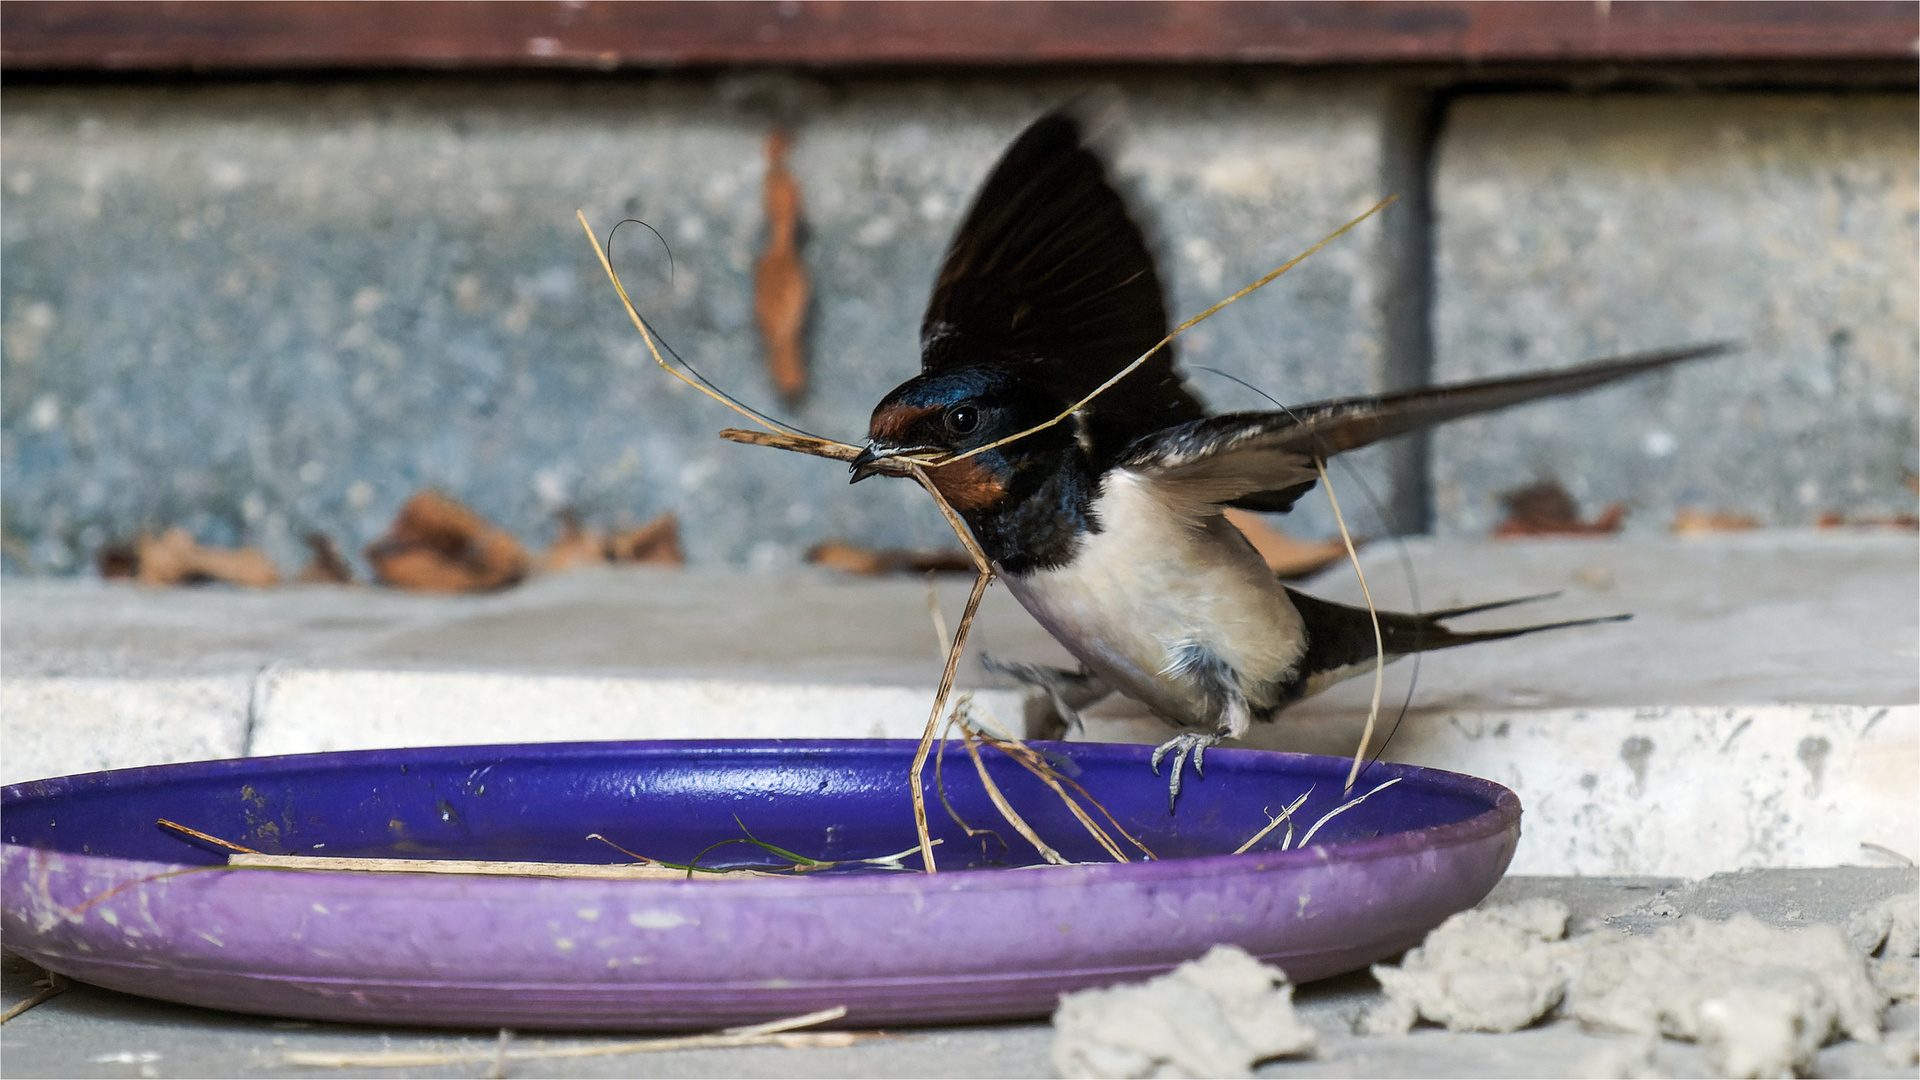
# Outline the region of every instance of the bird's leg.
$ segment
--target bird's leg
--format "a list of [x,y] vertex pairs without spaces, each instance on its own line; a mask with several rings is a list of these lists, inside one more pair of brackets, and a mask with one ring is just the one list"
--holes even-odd
[[1055,712],[1069,732],[1080,732],[1083,727],[1080,710],[1113,693],[1110,686],[1083,666],[1077,672],[1049,666],[1001,660],[983,654],[980,659],[982,667],[991,673],[1008,677],[1020,683],[1045,691],[1048,695]]

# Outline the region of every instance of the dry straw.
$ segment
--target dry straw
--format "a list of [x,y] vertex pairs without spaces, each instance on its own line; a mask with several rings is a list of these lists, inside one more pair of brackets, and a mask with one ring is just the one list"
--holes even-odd
[[296,1067],[357,1069],[372,1068],[430,1068],[469,1063],[491,1063],[497,1067],[509,1061],[585,1058],[696,1049],[771,1046],[786,1048],[843,1047],[884,1036],[877,1032],[807,1032],[794,1030],[844,1018],[848,1010],[842,1006],[762,1024],[728,1029],[717,1033],[562,1047],[506,1048],[510,1036],[504,1028],[499,1044],[490,1049],[463,1051],[402,1051],[371,1053],[350,1053],[295,1051],[282,1055],[281,1064]]

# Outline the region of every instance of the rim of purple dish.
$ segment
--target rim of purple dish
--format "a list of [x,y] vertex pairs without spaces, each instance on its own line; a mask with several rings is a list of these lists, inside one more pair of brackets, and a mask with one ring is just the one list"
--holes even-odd
[[[498,885],[532,881],[600,886],[616,880],[623,888],[766,889],[781,882],[818,892],[854,892],[918,888],[936,878],[943,888],[1028,887],[1042,880],[1058,882],[1062,874],[1094,879],[1120,874],[1136,878],[1173,878],[1256,865],[1262,869],[1331,862],[1361,862],[1476,842],[1511,828],[1522,812],[1518,797],[1508,788],[1487,779],[1423,766],[1377,761],[1367,771],[1385,770],[1385,777],[1424,781],[1491,804],[1487,810],[1462,820],[1376,836],[1291,849],[1051,866],[1043,877],[1017,872],[1021,867],[941,869],[936,876],[916,871],[885,874],[799,875],[775,879],[682,881],[676,880],[497,878]],[[112,776],[120,787],[173,777],[203,777],[225,773],[280,773],[373,759],[396,765],[465,753],[489,757],[592,757],[616,748],[653,750],[665,753],[757,754],[856,747],[878,751],[915,749],[917,739],[716,739],[712,740],[641,740],[463,745],[339,751],[210,760],[81,773],[24,782],[0,787],[0,807],[76,792]],[[1209,752],[1210,764],[1272,756],[1296,763],[1348,767],[1351,759],[1299,753],[1222,747]],[[1138,758],[1144,768],[1151,748],[1137,743],[1029,742],[1040,750]],[[85,860],[159,867],[184,867],[196,864],[47,849],[9,842],[3,846]],[[365,880],[413,876],[318,870],[302,872],[353,876]]]

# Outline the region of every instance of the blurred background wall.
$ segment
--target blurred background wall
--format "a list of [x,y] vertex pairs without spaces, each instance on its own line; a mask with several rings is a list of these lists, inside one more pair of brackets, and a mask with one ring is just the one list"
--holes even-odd
[[[614,253],[638,304],[667,339],[720,386],[815,431],[857,440],[874,401],[917,368],[917,321],[947,238],[1001,147],[1037,114],[1095,85],[1114,88],[1125,113],[1113,159],[1157,246],[1175,317],[1196,312],[1305,248],[1389,192],[1401,202],[1182,340],[1192,384],[1219,409],[1264,405],[1212,366],[1287,402],[1550,366],[1665,345],[1735,337],[1740,354],[1617,389],[1470,423],[1358,457],[1379,512],[1359,511],[1358,530],[1482,535],[1505,514],[1499,493],[1551,477],[1589,510],[1620,501],[1630,530],[1664,530],[1689,507],[1784,525],[1911,514],[1916,463],[1916,15],[1912,4],[813,4],[4,4],[0,43],[0,504],[7,574],[87,574],[100,544],[179,524],[207,543],[258,545],[290,571],[307,532],[324,532],[356,559],[412,491],[435,486],[537,546],[567,508],[605,528],[677,512],[691,563],[783,566],[829,537],[885,546],[947,546],[951,534],[909,484],[848,485],[838,466],[715,439],[738,419],[651,366],[573,216],[644,219],[666,240],[625,228]],[[812,299],[804,339],[811,385],[791,408],[775,395],[752,305],[770,134],[789,131]],[[1324,500],[1310,500],[1283,525],[1301,536],[1332,531]]]

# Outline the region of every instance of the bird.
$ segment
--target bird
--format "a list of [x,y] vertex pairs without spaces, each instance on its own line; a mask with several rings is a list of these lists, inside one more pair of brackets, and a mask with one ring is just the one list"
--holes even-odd
[[[1285,512],[1319,483],[1326,458],[1453,419],[1584,390],[1726,350],[1724,343],[1673,349],[1530,374],[1312,403],[1274,410],[1211,414],[1184,382],[1169,344],[1090,400],[1083,400],[1168,336],[1168,317],[1160,280],[1146,237],[1111,180],[1085,115],[1069,107],[1039,117],[1012,142],[985,179],[946,250],[920,329],[921,371],[885,395],[871,413],[867,443],[851,461],[852,483],[889,470],[889,458],[922,460],[931,483],[961,518],[1013,596],[1081,665],[1078,670],[1000,663],[993,668],[1047,691],[1064,719],[1077,726],[1078,710],[1114,692],[1135,700],[1179,732],[1151,755],[1155,775],[1170,752],[1169,811],[1175,808],[1188,755],[1203,778],[1206,750],[1343,679],[1372,672],[1378,658],[1372,613],[1305,594],[1279,581],[1223,510]],[[1580,619],[1482,631],[1451,631],[1445,621],[1539,598],[1527,597],[1417,614],[1379,612],[1379,634],[1386,658],[1625,618]]]

